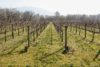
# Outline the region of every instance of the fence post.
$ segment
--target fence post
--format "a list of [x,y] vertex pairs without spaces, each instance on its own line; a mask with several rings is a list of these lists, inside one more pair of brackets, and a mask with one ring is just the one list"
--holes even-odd
[[67,41],[67,35],[68,33],[67,32],[68,26],[65,26],[65,41],[64,48],[65,48],[63,52],[63,54],[66,54],[69,50],[68,45],[67,47],[67,43],[68,39]]
[[14,39],[14,34],[13,23],[12,26],[12,39]]
[[36,39],[38,36],[38,29],[36,27]]
[[29,26],[27,26],[28,31],[27,35],[28,34],[27,38],[28,40],[28,48],[30,45],[30,41],[29,30]]
[[87,31],[86,33],[87,30],[86,29],[87,24],[85,22],[85,37],[83,38],[86,38]]
[[7,41],[6,36],[6,32],[7,32],[5,27],[5,43]]
[[79,36],[81,31],[80,25],[79,23]]
[[63,43],[63,30],[61,30],[61,40]]
[[33,31],[33,41],[35,41],[35,31]]

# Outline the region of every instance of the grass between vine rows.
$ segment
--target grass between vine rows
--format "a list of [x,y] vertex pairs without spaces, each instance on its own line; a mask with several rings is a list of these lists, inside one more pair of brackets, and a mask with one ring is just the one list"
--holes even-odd
[[[100,57],[98,58],[94,61],[93,60],[93,59],[97,53],[100,48],[100,35],[95,34],[95,41],[91,43],[90,44],[91,37],[91,33],[89,32],[87,32],[87,38],[85,39],[83,39],[84,34],[84,30],[81,31],[81,36],[77,35],[79,34],[74,34],[74,33],[70,31],[70,26],[68,29],[68,45],[70,49],[70,52],[67,54],[62,54],[62,53],[64,49],[64,42],[61,42],[61,39],[54,26],[51,21],[51,23],[47,25],[47,27],[40,35],[36,40],[35,42],[32,41],[32,37],[31,40],[31,44],[29,45],[31,45],[28,50],[28,52],[21,54],[19,54],[20,51],[24,49],[24,47],[27,43],[27,39],[26,41],[27,35],[26,37],[27,33],[28,32],[24,32],[21,36],[16,36],[15,39],[7,41],[6,43],[1,41],[0,48],[0,67],[5,67],[9,66],[14,67],[18,67],[19,65],[19,67],[23,66],[23,67],[27,66],[38,67],[71,67],[69,66],[78,67],[100,67]],[[52,32],[52,36],[51,38],[51,34]]]

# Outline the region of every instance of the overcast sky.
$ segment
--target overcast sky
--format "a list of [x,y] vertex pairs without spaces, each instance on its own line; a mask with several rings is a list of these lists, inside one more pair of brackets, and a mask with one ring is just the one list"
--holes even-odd
[[14,8],[19,7],[38,7],[52,12],[59,11],[60,13],[65,15],[66,14],[100,14],[100,0],[0,0],[0,7]]

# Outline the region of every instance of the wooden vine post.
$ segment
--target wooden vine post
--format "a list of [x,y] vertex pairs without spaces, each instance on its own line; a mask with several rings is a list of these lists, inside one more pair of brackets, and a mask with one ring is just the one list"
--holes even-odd
[[36,28],[36,39],[38,36],[38,28]]
[[14,34],[13,23],[12,26],[12,39],[14,39]]
[[77,33],[77,23],[76,25],[76,35]]
[[68,26],[65,26],[65,38],[64,49],[63,54],[64,54],[68,53],[69,49],[67,43],[68,39],[67,41],[67,35],[68,33],[67,32]]
[[35,41],[35,31],[33,31],[33,41]]
[[4,31],[5,35],[5,43],[7,40],[6,34],[7,32],[5,27],[5,33]]
[[87,27],[86,29],[87,25],[86,22],[84,28],[85,26],[85,37],[83,38],[87,38],[86,37],[87,31],[86,33],[87,29]]
[[61,40],[63,43],[63,30],[61,30]]
[[79,25],[79,36],[81,32],[80,25],[79,23]]
[[27,32],[28,36],[27,35],[28,42],[28,48],[30,45],[30,41],[29,30],[29,26],[27,26],[28,34]]
[[91,42],[95,41],[94,40],[95,32],[95,27],[93,27],[92,35],[92,39]]

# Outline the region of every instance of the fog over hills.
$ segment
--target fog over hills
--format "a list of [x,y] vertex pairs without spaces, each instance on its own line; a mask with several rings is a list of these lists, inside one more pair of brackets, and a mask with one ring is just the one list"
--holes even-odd
[[23,12],[27,11],[31,11],[35,13],[35,14],[46,15],[54,15],[54,13],[41,8],[33,7],[19,7],[15,9],[18,9],[16,10]]

